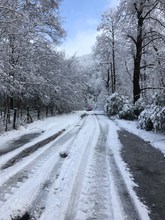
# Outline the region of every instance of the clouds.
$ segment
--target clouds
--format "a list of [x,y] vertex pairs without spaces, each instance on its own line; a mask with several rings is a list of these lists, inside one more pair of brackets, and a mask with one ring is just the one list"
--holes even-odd
[[108,0],[108,5],[107,6],[111,8],[113,8],[117,6],[119,4],[120,0]]
[[76,21],[74,21],[74,29],[75,33],[70,34],[66,40],[63,44],[61,48],[63,49],[61,50],[65,50],[66,54],[71,56],[75,54],[75,52],[77,56],[81,56],[82,55],[91,53],[92,47],[95,43],[96,41],[97,31],[97,27],[100,21],[100,19],[96,18],[87,18],[86,20],[80,19]]
[[75,54],[76,51],[78,56],[86,54],[91,53],[91,48],[94,44],[96,40],[97,30],[97,26],[99,25],[101,18],[102,13],[108,8],[110,7],[114,7],[118,1],[119,0],[89,0],[78,0],[80,1],[74,0],[65,0],[62,4],[62,9],[61,11],[64,18],[65,16],[65,22],[64,27],[69,35],[61,47],[63,51],[64,50],[65,50],[67,55],[71,55]]
[[65,53],[71,56],[75,54],[75,52],[77,56],[81,56],[82,55],[91,53],[91,49],[94,44],[95,44],[96,38],[96,30],[90,30],[86,31],[84,30],[80,30],[82,31],[78,31],[76,35],[72,38],[70,38],[65,42],[64,43],[61,48],[67,52]]

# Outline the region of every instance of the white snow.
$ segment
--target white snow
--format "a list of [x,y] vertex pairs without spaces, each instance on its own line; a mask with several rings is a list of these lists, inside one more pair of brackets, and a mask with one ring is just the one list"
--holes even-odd
[[[89,122],[83,127],[83,131],[79,134],[74,142],[73,146],[65,163],[60,172],[60,175],[58,179],[50,192],[48,197],[47,200],[47,204],[46,209],[42,216],[41,215],[41,220],[49,219],[50,220],[58,219],[60,220],[65,219],[65,215],[67,211],[68,206],[71,201],[71,196],[74,185],[76,181],[76,175],[81,172],[81,169],[85,170],[86,164],[86,159],[88,155],[87,152],[90,152],[90,148],[94,147],[96,143],[98,136],[98,130],[97,126],[92,122],[95,122],[91,119],[89,119]],[[93,134],[95,129],[97,129],[95,138],[92,139]]]
[[26,127],[21,127],[17,130],[7,132],[0,136],[0,150],[8,147],[8,146],[12,141],[16,140],[23,135],[37,132],[41,132],[44,131],[40,136],[34,139],[20,148],[14,150],[4,155],[3,158],[0,158],[0,166],[1,166],[11,158],[16,155],[22,151],[22,149],[25,149],[34,144],[62,130],[63,129],[67,129],[65,130],[72,129],[80,120],[80,116],[84,113],[83,111],[79,111],[79,112],[53,117],[38,121],[33,122],[35,123],[30,124]]
[[[1,214],[0,215],[2,220],[9,220],[10,215],[16,216],[20,213],[25,211],[29,207],[30,203],[34,200],[43,183],[48,177],[55,164],[59,161],[59,154],[66,151],[68,155],[63,161],[58,177],[51,187],[47,198],[46,199],[46,207],[40,218],[42,220],[48,219],[51,220],[57,219],[61,220],[65,219],[67,213],[70,205],[76,213],[68,213],[75,216],[77,220],[84,220],[91,216],[92,211],[94,204],[87,200],[88,192],[91,196],[93,193],[92,189],[99,187],[93,174],[89,174],[95,165],[93,157],[94,153],[94,149],[99,139],[100,129],[98,121],[93,114],[97,113],[101,124],[105,129],[105,125],[109,127],[106,146],[112,153],[117,165],[126,185],[128,191],[140,217],[143,220],[149,220],[149,211],[140,201],[133,188],[135,184],[127,166],[122,159],[120,153],[122,147],[118,137],[117,131],[122,127],[133,133],[134,133],[145,139],[158,148],[163,150],[163,142],[164,144],[163,135],[143,131],[136,128],[136,122],[130,122],[123,120],[116,120],[115,122],[103,116],[98,115],[103,113],[90,111],[88,116],[83,125],[80,121],[80,116],[85,112],[78,112],[46,119],[42,121],[38,121],[27,126],[27,128],[22,127],[17,131],[10,131],[0,137],[0,142],[2,146],[7,146],[7,144],[25,134],[34,132],[45,131],[41,135],[19,149],[17,149],[0,157],[0,166],[4,164],[9,159],[20,152],[23,149],[28,147],[65,128],[66,130],[63,135],[72,130],[76,124],[83,127],[79,130],[77,130],[76,136],[71,137],[69,140],[52,150],[48,156],[45,152],[55,144],[57,139],[38,150],[28,157],[26,157],[19,162],[5,170],[1,170],[0,177],[0,186],[10,179],[15,174],[30,164],[33,169],[33,163],[41,154],[45,155],[45,159],[38,162],[41,165],[39,170],[36,165],[36,171],[31,173],[28,180],[20,186],[20,188],[10,196],[8,200],[4,203],[0,209]],[[112,207],[108,209],[110,213],[106,213],[108,219],[121,220],[125,219],[122,209],[122,204],[120,200],[111,168],[110,167],[108,173],[109,177],[104,179],[105,181],[105,185],[109,183],[109,189],[109,194],[107,198],[110,200],[104,205],[112,204]],[[74,200],[76,197],[78,200],[76,205]],[[105,162],[104,165],[109,163]]]
[[[28,204],[32,203],[32,202],[40,189],[45,180],[48,178],[50,173],[52,169],[52,163],[56,162],[58,158],[58,155],[56,155],[51,157],[46,164],[45,162],[42,167],[41,165],[41,170],[38,170],[28,181],[23,184],[19,190],[15,192],[15,194],[11,196],[3,206],[3,209],[1,209],[1,220],[9,220],[11,215],[14,217],[14,216],[18,216],[20,211],[23,213],[25,212],[28,206]],[[18,210],[16,211],[12,211],[12,212],[9,210]],[[31,179],[32,177],[33,181]],[[42,173],[41,171],[42,169]]]
[[22,126],[18,128],[18,130],[9,131],[4,133],[0,135],[0,149],[3,149],[5,145],[5,147],[7,147],[6,144],[11,141],[13,141],[20,137],[21,135],[38,132],[44,132],[42,136],[43,137],[42,139],[46,138],[46,137],[50,136],[56,132],[60,131],[61,129],[66,128],[73,124],[77,123],[80,118],[80,114],[81,115],[85,112],[83,111],[78,111],[73,113],[60,115],[59,116],[51,117],[41,120],[39,120],[25,126]]
[[[0,206],[2,205],[0,217],[1,220],[9,220],[11,216],[18,216],[25,212],[31,202],[34,200],[44,181],[48,178],[50,173],[53,168],[52,164],[55,164],[59,158],[59,153],[64,150],[70,145],[71,140],[63,144],[59,149],[55,148],[48,157],[49,157],[49,160],[44,161],[42,166],[42,160],[37,162],[41,166],[39,170],[34,171],[30,174],[28,174],[29,178],[13,195],[10,195],[8,200],[3,204],[0,200]],[[19,131],[13,131],[7,132],[9,136],[8,140],[13,140],[24,134],[38,131],[43,128],[45,131],[39,138],[35,138],[32,142],[25,145],[25,146],[15,150],[1,157],[0,163],[1,165],[10,158],[18,153],[23,149],[28,147],[37,142],[44,139],[44,138],[48,137],[64,128],[68,129],[66,132],[70,131],[75,125],[79,123],[80,117],[84,112],[77,112],[68,115],[64,115],[50,118],[40,121],[35,122],[29,125],[26,129],[22,127]],[[0,186],[10,179],[14,175],[36,159],[40,155],[53,145],[54,141],[41,148],[28,157],[25,158],[11,167],[5,170],[1,170],[0,177]],[[1,137],[3,141],[7,146],[7,139],[6,134]],[[32,166],[30,169],[37,169],[37,164],[36,168]],[[42,159],[47,159],[47,155]],[[5,198],[8,196],[6,193]]]

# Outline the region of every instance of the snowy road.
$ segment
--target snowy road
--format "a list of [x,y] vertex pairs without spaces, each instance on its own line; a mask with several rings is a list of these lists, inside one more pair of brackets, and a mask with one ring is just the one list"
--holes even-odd
[[57,138],[44,145],[39,142],[36,149],[31,151],[26,148],[28,154],[24,154],[25,148],[20,146],[18,151],[8,152],[0,157],[0,220],[20,219],[63,220],[92,220],[96,219],[101,220],[122,220],[126,219],[131,220],[142,219],[149,220],[146,208],[140,203],[133,190],[133,186],[129,175],[124,164],[119,155],[119,148],[117,136],[117,126],[103,115],[89,114],[72,124],[66,129],[65,127],[61,128],[61,133],[54,132]]

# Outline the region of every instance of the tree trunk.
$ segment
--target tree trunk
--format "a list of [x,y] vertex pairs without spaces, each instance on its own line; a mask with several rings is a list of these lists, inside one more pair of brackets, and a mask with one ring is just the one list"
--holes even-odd
[[140,75],[139,70],[136,66],[135,64],[134,74],[133,83],[133,89],[134,103],[140,98],[140,94],[141,92],[139,79]]
[[106,87],[106,88],[109,96],[110,88],[110,68],[108,66],[107,74]]
[[13,126],[13,129],[16,129],[16,122],[17,112],[17,108],[15,108],[14,111]]
[[142,45],[141,40],[138,44],[137,42],[137,47],[136,56],[134,62],[134,67],[133,82],[133,90],[134,104],[140,97],[141,90],[140,87],[140,76],[141,72],[139,71],[141,71],[140,66],[141,68],[141,51]]
[[46,108],[46,117],[48,117],[48,110],[49,110],[47,105]]
[[54,108],[52,106],[51,108],[51,116],[53,116],[54,112]]
[[38,105],[37,112],[37,117],[39,121],[40,119],[40,107]]
[[143,18],[141,17],[142,11],[139,11],[138,14],[138,22],[137,33],[136,48],[136,52],[134,60],[134,66],[133,83],[133,92],[134,104],[140,97],[141,90],[140,87],[140,80],[141,66],[142,50],[143,37],[142,32],[143,22]]
[[111,61],[110,65],[111,71],[111,85],[112,89],[111,87],[112,91],[112,95],[114,92],[114,85],[113,72],[113,65]]
[[116,92],[116,72],[115,57],[115,37],[114,28],[112,25],[112,65],[113,79],[113,93]]
[[30,109],[28,105],[27,110],[27,123],[32,123],[33,122],[32,118],[30,114]]
[[14,109],[14,99],[12,95],[10,98],[10,109]]

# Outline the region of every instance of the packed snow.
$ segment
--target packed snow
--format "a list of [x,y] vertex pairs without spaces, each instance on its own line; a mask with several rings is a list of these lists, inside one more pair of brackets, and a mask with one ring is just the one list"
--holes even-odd
[[[34,132],[41,132],[41,135],[23,146],[1,156],[0,161],[0,166],[24,149],[65,128],[65,132],[56,139],[44,146],[7,169],[1,170],[0,179],[0,190],[7,185],[6,192],[0,192],[0,206],[1,220],[9,220],[11,216],[14,217],[20,216],[28,211],[34,214],[37,219],[47,219],[52,220],[57,219],[61,220],[66,219],[86,220],[91,217],[98,219],[105,219],[124,220],[126,215],[131,215],[131,213],[125,213],[128,211],[123,209],[123,202],[120,197],[116,183],[117,176],[114,175],[113,160],[122,179],[126,186],[126,189],[130,196],[132,204],[135,208],[137,215],[143,220],[149,219],[149,210],[140,200],[133,189],[135,184],[127,166],[122,159],[120,155],[121,145],[117,132],[122,127],[150,141],[153,145],[162,149],[164,141],[162,135],[136,129],[135,122],[129,122],[122,120],[116,120],[115,122],[104,116],[102,112],[94,112],[75,112],[67,115],[63,115],[46,119],[42,121],[37,121],[25,127],[21,127],[18,131],[10,131],[0,137],[0,141],[3,148],[8,146],[11,141],[18,139],[21,135]],[[66,153],[65,158],[60,157],[61,153]],[[37,200],[38,196],[42,197],[40,201]],[[88,116],[81,117],[84,113]],[[43,194],[45,194],[44,200],[42,198]]]

